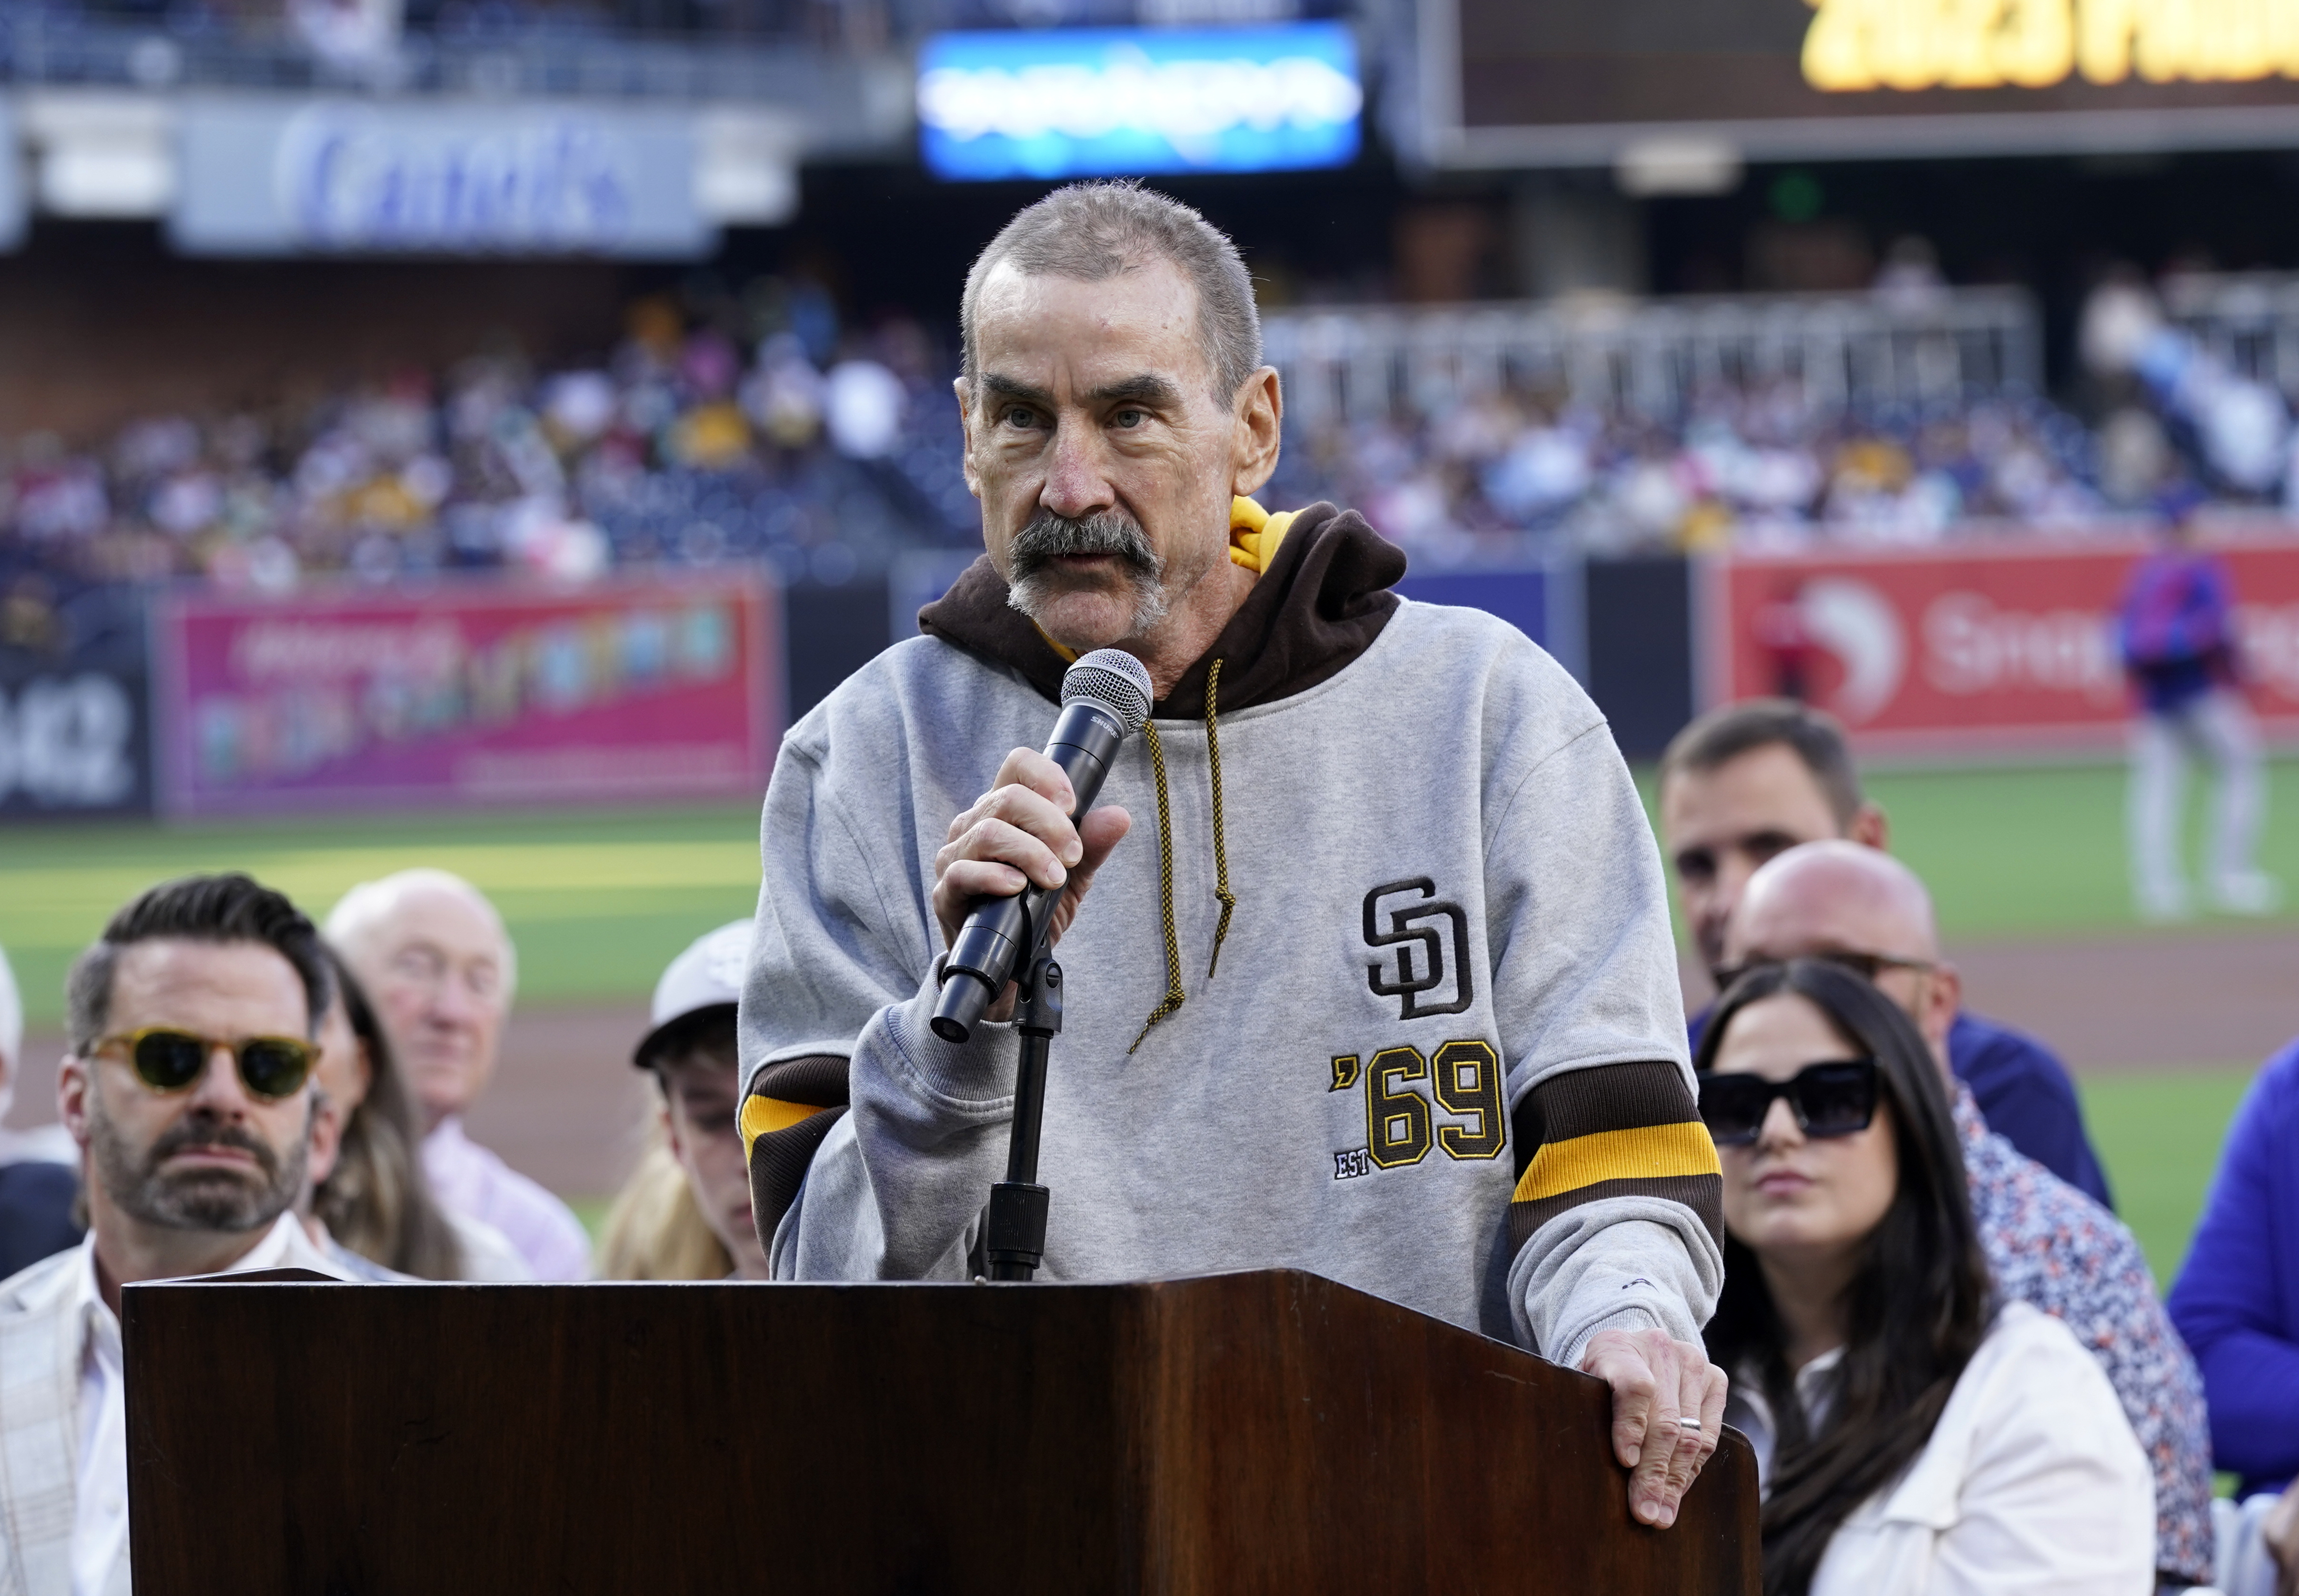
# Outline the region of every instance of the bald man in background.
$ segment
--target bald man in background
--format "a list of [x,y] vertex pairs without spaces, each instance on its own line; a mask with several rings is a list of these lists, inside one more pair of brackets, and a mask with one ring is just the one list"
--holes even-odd
[[[1697,718],[1672,741],[1660,766],[1660,830],[1682,914],[1706,969],[1716,977],[1730,968],[1722,946],[1726,926],[1753,870],[1797,844],[1840,837],[1882,852],[1890,843],[1886,815],[1865,794],[1842,727],[1822,711],[1787,700],[1754,700],[1722,706]],[[1990,1129],[2105,1207],[2113,1208],[2105,1176],[2089,1143],[2073,1084],[2061,1062],[2036,1038],[1968,1012],[1958,1012],[1946,1043],[1954,1075],[1969,1085]],[[1706,1020],[1705,1010],[1689,1023],[1696,1052]]]
[[325,931],[372,1000],[423,1123],[425,1170],[442,1205],[503,1233],[541,1281],[583,1280],[591,1274],[588,1234],[566,1203],[467,1136],[461,1118],[492,1079],[516,981],[516,952],[493,904],[469,883],[444,870],[419,868],[353,886],[329,914]]
[[1988,1129],[1970,1089],[1949,1068],[1949,1042],[1961,1004],[1960,982],[1940,951],[1930,893],[1908,868],[1871,845],[1829,839],[1789,848],[1752,873],[1724,929],[1725,962],[1735,968],[1800,957],[1838,961],[1869,978],[1916,1021],[1949,1085],[1979,1236],[1999,1293],[2062,1319],[2102,1364],[2153,1467],[2156,1485],[2159,1579],[2175,1588],[2209,1582],[2212,1570],[2209,1437],[2200,1376],[2163,1309],[2144,1257],[2129,1231],[2103,1207]]

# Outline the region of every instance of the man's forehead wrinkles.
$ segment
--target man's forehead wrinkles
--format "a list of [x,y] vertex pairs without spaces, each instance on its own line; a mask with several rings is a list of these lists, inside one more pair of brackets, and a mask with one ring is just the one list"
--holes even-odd
[[1020,400],[1050,406],[1054,401],[1050,391],[1043,387],[1000,372],[984,372],[982,379],[986,391],[1000,397]]
[[1141,371],[1097,382],[1081,393],[1070,383],[1062,384],[1059,392],[1000,371],[985,371],[981,378],[984,390],[993,397],[1033,403],[1050,410],[1067,403],[1099,405],[1131,401],[1166,408],[1181,404],[1183,393],[1174,379],[1154,371]]
[[1100,385],[1083,396],[1090,403],[1108,403],[1130,400],[1149,403],[1169,406],[1179,403],[1181,395],[1174,385],[1166,378],[1154,372],[1143,372]]

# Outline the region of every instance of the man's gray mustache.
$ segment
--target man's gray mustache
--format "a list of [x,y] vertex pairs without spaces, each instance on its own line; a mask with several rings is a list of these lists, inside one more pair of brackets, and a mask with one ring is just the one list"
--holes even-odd
[[249,1153],[268,1182],[278,1180],[280,1161],[274,1150],[247,1131],[230,1126],[211,1123],[195,1116],[157,1138],[145,1161],[147,1172],[156,1171],[170,1157],[187,1149],[234,1149]]
[[1008,553],[1017,578],[1034,574],[1062,556],[1113,554],[1154,578],[1163,564],[1139,523],[1118,511],[1100,511],[1081,518],[1067,518],[1042,508],[1015,537]]

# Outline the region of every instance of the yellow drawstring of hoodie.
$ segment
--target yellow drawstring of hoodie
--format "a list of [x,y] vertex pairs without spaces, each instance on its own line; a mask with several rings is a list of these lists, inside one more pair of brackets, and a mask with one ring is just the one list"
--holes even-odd
[[[1153,1028],[1186,1002],[1178,942],[1173,879],[1173,848],[1169,794],[1161,741],[1154,721],[1144,724],[1158,800],[1162,915],[1167,981],[1166,993],[1146,1020],[1128,1053],[1137,1051]],[[1218,686],[1224,661],[1216,658],[1208,667],[1205,714],[1208,749],[1214,851],[1216,868],[1216,896],[1222,907],[1208,968],[1208,982],[1214,977],[1237,902],[1229,882],[1226,856],[1224,794],[1217,726]],[[1290,527],[1295,512],[1270,513],[1250,498],[1237,495],[1232,501],[1230,556],[1232,562],[1257,574],[1266,570]]]

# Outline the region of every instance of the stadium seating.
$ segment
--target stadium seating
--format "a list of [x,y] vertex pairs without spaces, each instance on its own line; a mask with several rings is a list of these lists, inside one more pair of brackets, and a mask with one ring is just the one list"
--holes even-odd
[[[1365,307],[1272,313],[1267,353],[1286,377],[1289,440],[1272,501],[1353,503],[1427,567],[1517,562],[1554,553],[1927,544],[1955,539],[2129,533],[2152,515],[2165,484],[2196,480],[2233,505],[2279,509],[2281,462],[2264,491],[2215,471],[2214,411],[2148,372],[2098,428],[2041,395],[2036,312],[2016,291],[1938,289],[1904,300],[1871,295],[1403,310]],[[40,433],[12,440],[0,493],[0,553],[74,582],[201,578],[272,592],[329,571],[379,582],[448,568],[515,567],[577,579],[609,569],[767,561],[786,582],[830,586],[885,572],[908,551],[964,548],[978,535],[948,388],[955,352],[909,321],[842,339],[834,318],[797,308],[747,351],[716,326],[685,327],[667,302],[644,302],[610,359],[540,372],[502,354],[271,410],[146,418],[85,449]],[[2299,288],[2251,278],[2173,281],[2163,296],[2168,327],[2253,415],[2299,365]],[[2154,430],[2161,459],[2135,479],[2121,460],[2132,426]]]

